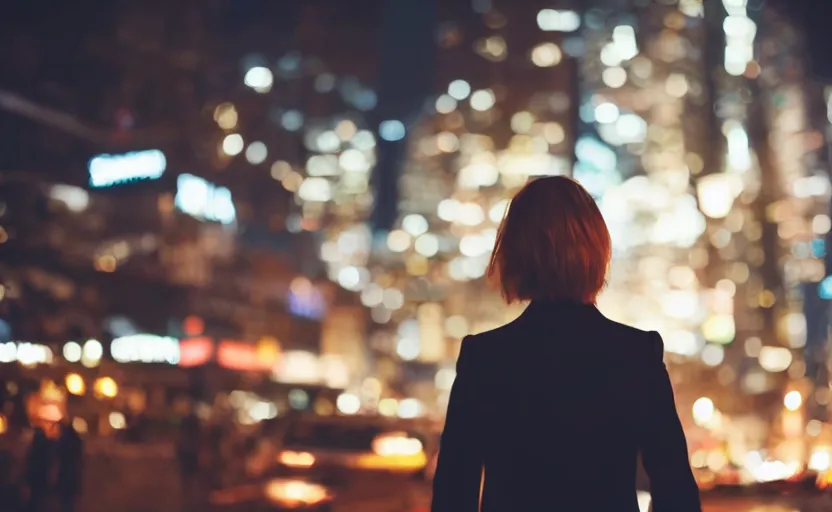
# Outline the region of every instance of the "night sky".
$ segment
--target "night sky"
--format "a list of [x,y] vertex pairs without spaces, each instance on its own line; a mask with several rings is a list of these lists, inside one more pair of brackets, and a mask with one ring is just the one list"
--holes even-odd
[[[825,80],[832,80],[832,3],[828,0],[768,0],[774,5],[790,16],[798,25],[803,27],[807,36],[807,48],[810,58],[810,69],[813,76]],[[750,3],[764,1],[762,0],[750,0]]]

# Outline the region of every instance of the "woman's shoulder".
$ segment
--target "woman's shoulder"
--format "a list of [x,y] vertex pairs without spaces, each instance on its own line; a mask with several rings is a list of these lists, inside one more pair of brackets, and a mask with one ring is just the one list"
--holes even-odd
[[629,349],[637,347],[636,354],[658,354],[661,360],[664,350],[664,344],[660,334],[654,330],[646,330],[636,327],[611,320],[605,317],[607,327],[611,332],[610,340],[617,344],[625,343]]
[[618,322],[605,317],[603,317],[608,328],[618,331],[619,334],[637,339],[644,340],[657,336],[657,332],[652,330],[646,330],[630,325]]
[[491,341],[500,340],[515,335],[512,329],[514,322],[511,322],[494,328],[473,333],[466,335],[462,340],[464,344],[473,346],[487,344]]
[[[517,342],[526,339],[532,340],[544,338],[556,341],[560,338],[572,338],[577,337],[591,339],[593,345],[607,344],[610,351],[617,353],[623,348],[622,355],[638,358],[657,354],[661,357],[665,348],[661,337],[656,331],[646,330],[612,320],[600,314],[590,322],[569,325],[561,329],[553,325],[548,325],[542,329],[540,325],[522,323],[519,319],[497,327],[468,335],[463,338],[461,349],[469,353],[495,352],[503,355],[506,342]],[[570,346],[585,345],[577,340],[571,340]]]

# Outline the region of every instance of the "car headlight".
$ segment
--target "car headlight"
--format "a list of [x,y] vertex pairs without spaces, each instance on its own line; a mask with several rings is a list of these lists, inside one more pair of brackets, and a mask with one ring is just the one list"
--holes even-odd
[[276,479],[268,482],[265,487],[265,494],[268,500],[283,507],[290,507],[312,506],[320,504],[330,499],[331,495],[328,489],[321,485],[294,479]]
[[402,433],[395,433],[391,434],[385,434],[377,437],[373,442],[372,448],[375,454],[382,456],[405,456],[416,455],[422,452],[423,448],[422,442],[418,439],[410,437],[406,434]]
[[280,463],[290,467],[305,468],[311,467],[315,462],[315,458],[311,453],[305,452],[287,451],[282,452],[277,456]]

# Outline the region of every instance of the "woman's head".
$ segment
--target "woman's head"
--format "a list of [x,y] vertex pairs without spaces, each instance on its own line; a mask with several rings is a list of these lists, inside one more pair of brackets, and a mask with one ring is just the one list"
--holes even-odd
[[509,303],[518,300],[552,300],[565,299],[592,304],[604,285],[611,254],[611,240],[606,224],[594,200],[580,184],[568,177],[554,176],[537,179],[528,183],[512,200],[498,233],[488,270],[488,275],[497,279],[504,297]]

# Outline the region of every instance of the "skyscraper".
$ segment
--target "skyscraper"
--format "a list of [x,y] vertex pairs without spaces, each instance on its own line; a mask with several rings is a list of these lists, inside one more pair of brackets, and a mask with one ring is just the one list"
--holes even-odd
[[[609,288],[600,305],[610,316],[663,333],[673,378],[679,383],[680,413],[691,429],[693,443],[714,438],[729,441],[731,457],[766,445],[767,419],[782,417],[784,395],[804,372],[801,350],[806,338],[800,284],[819,280],[819,255],[812,252],[813,224],[822,224],[817,197],[807,189],[822,190],[828,185],[811,166],[811,145],[801,144],[808,114],[800,93],[805,83],[800,63],[805,59],[798,33],[772,10],[752,11],[742,1],[707,4],[693,0],[673,4],[596,2],[584,15],[587,50],[583,64],[586,85],[581,113],[585,132],[578,138],[575,176],[596,193],[612,230],[616,252]],[[622,141],[620,137],[638,133],[641,139]],[[773,429],[775,437],[787,434],[780,427]],[[605,176],[597,162],[607,163]],[[715,403],[716,409],[695,404]]]
[[[570,98],[576,85],[574,52],[580,48],[569,36],[580,27],[580,16],[565,3],[560,11],[534,2],[497,4],[487,1],[441,2],[436,37],[438,48],[435,88],[419,116],[406,126],[408,137],[402,172],[398,180],[398,204],[394,228],[375,244],[369,266],[371,279],[361,294],[376,325],[373,346],[378,357],[403,366],[406,378],[394,383],[401,393],[407,389],[432,390],[434,381],[447,391],[447,366],[455,357],[455,346],[464,335],[494,327],[507,319],[499,295],[486,287],[483,277],[498,225],[507,207],[507,198],[531,177],[570,173],[576,105]],[[394,125],[381,125],[380,137],[394,136]],[[429,391],[418,396],[434,407]]]

